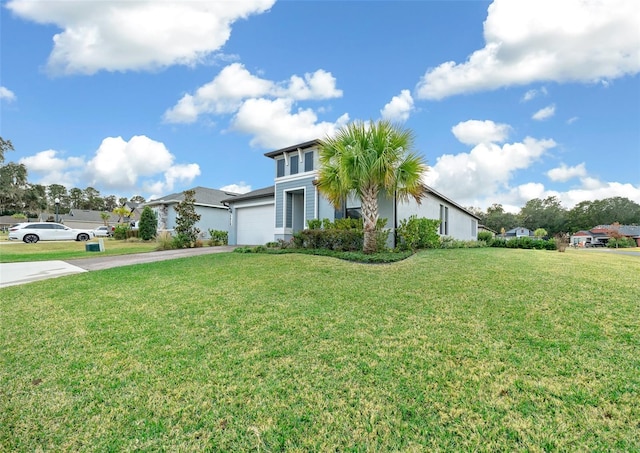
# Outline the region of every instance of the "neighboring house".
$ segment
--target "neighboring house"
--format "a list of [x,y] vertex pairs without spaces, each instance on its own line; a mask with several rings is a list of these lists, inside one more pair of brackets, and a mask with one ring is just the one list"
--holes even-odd
[[[216,230],[229,231],[230,224],[229,207],[223,204],[221,200],[232,198],[239,195],[235,193],[201,187],[196,187],[192,189],[195,193],[195,201],[194,206],[196,213],[201,216],[200,221],[196,223],[195,227],[199,229],[201,238],[209,238],[209,230]],[[148,206],[155,212],[158,222],[158,231],[175,229],[177,213],[174,209],[176,205],[184,200],[184,192],[169,195],[143,203],[141,207]]]
[[[105,222],[101,216],[104,211],[72,209],[68,214],[58,214],[58,222],[63,224],[72,228],[85,229],[94,229],[105,224]],[[55,221],[56,215],[57,214],[45,212],[40,215],[38,221]],[[107,222],[110,226],[118,223],[119,217],[115,214],[109,213],[110,216]]]
[[0,231],[8,231],[9,227],[16,224],[26,222],[34,221],[38,221],[40,220],[28,219],[18,219],[11,216],[0,216]]
[[606,245],[610,237],[611,231],[616,231],[623,236],[633,239],[639,248],[640,246],[640,225],[599,225],[589,230],[582,230],[573,234],[570,239],[570,245],[577,247],[601,246]]
[[494,238],[498,233],[484,225],[480,224],[478,224],[478,233],[485,232],[487,232],[490,233]]
[[[236,197],[224,199],[223,202],[229,206],[231,211],[231,224],[229,230],[229,244],[259,244],[280,239],[289,241],[295,232],[305,229],[309,220],[326,218],[332,221],[339,218],[350,217],[360,217],[360,201],[356,198],[349,198],[341,209],[335,209],[325,197],[320,194],[315,184],[319,167],[318,140],[313,140],[264,154],[274,160],[274,186],[261,189]],[[392,196],[380,195],[379,202],[379,217],[387,219],[386,227],[392,232],[389,245],[393,246],[395,242],[394,233],[401,220],[406,219],[412,215],[441,220],[439,233],[443,236],[448,236],[461,240],[476,240],[479,218],[451,200],[431,188],[427,188],[427,195],[419,205],[415,201],[401,202]]]
[[526,228],[522,227],[517,227],[507,231],[499,236],[506,239],[511,239],[525,237],[534,237],[534,233],[530,230]]

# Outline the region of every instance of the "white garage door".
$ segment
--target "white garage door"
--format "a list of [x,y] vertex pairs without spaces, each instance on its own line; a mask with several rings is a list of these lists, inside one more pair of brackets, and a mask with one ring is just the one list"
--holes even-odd
[[268,205],[254,206],[237,208],[237,244],[242,245],[261,245],[274,240],[274,214],[274,203]]

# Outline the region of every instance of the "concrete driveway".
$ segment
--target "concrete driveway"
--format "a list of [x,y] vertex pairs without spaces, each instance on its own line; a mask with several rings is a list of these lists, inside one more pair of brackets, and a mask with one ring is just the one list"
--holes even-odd
[[229,252],[234,250],[236,246],[219,246],[150,252],[137,254],[113,256],[101,256],[65,261],[45,261],[18,263],[0,263],[0,288],[9,286],[18,285],[41,280],[79,273],[137,264],[147,263],[208,254]]

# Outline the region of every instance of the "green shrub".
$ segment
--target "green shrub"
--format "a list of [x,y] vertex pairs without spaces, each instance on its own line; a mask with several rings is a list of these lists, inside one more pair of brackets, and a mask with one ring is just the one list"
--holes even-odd
[[319,219],[312,219],[307,221],[308,229],[312,229],[310,230],[317,229],[321,229],[323,221]]
[[228,245],[228,232],[223,230],[216,230],[208,229],[210,238],[209,242],[211,246],[219,246]]
[[362,230],[344,229],[316,229],[312,230],[305,230],[295,233],[293,237],[293,243],[294,247],[302,249],[323,249],[343,251],[349,251],[362,250],[364,234]]
[[612,248],[629,248],[636,247],[637,245],[634,239],[626,237],[622,237],[617,239],[612,237],[608,242],[607,247]]
[[494,236],[493,235],[491,232],[485,231],[483,231],[478,233],[477,238],[480,241],[484,241],[488,244],[492,241]]
[[128,237],[127,233],[130,232],[130,228],[128,224],[119,224],[114,227],[113,235],[114,239],[119,240],[124,240]]
[[414,250],[429,248],[436,248],[440,246],[440,238],[437,231],[440,221],[432,219],[422,218],[412,215],[410,218],[401,220],[397,229],[398,243],[398,247],[403,250]]
[[495,247],[528,249],[545,250],[556,250],[557,246],[556,240],[552,239],[547,240],[543,239],[536,239],[528,237],[523,237],[519,238],[506,239],[500,238],[494,238],[488,246]]
[[177,235],[173,237],[172,241],[173,241],[174,248],[178,249],[187,248],[191,247],[192,243],[190,235],[189,235],[182,233],[178,233]]
[[363,221],[361,218],[357,219],[351,218],[342,218],[340,219],[334,219],[333,226],[329,229],[348,230],[353,230],[351,229],[359,230],[363,230]]

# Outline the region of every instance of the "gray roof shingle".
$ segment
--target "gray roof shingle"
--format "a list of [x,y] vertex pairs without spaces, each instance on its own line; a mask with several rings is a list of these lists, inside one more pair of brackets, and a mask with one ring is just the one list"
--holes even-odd
[[[189,190],[195,190],[195,204],[200,205],[210,206],[225,207],[222,202],[223,199],[233,198],[239,194],[232,192],[224,191],[199,186]],[[151,200],[143,204],[151,206],[159,204],[176,204],[184,200],[184,192],[177,193],[174,193],[157,199]]]

